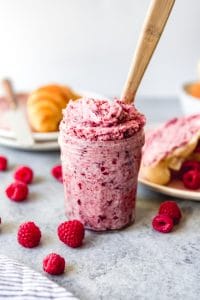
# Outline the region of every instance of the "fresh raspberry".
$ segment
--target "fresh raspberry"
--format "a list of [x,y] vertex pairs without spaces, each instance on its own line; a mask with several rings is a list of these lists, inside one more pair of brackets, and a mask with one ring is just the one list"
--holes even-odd
[[3,156],[0,156],[0,171],[5,171],[7,168],[7,158]]
[[176,202],[172,201],[166,201],[162,203],[161,204],[159,210],[159,214],[164,215],[166,215],[173,219],[174,224],[178,224],[182,216],[181,211]]
[[183,183],[185,187],[192,190],[196,190],[200,188],[200,171],[196,170],[191,170],[187,172],[183,175]]
[[55,253],[51,253],[44,258],[43,263],[43,270],[48,273],[52,275],[59,275],[64,273],[65,267],[65,259],[59,255]]
[[81,246],[84,236],[85,233],[83,224],[80,221],[76,220],[70,220],[72,221],[67,221],[59,225],[57,231],[59,238],[62,242],[73,248],[75,248]]
[[51,173],[53,176],[55,178],[60,182],[62,183],[63,182],[62,169],[61,165],[57,165],[53,167],[51,171]]
[[179,172],[180,176],[181,179],[185,173],[191,170],[196,170],[200,172],[200,163],[198,161],[192,160],[187,161],[183,162],[183,163]]
[[154,229],[154,230],[158,231],[162,233],[168,233],[172,231],[174,225],[173,220],[172,218],[166,215],[158,215],[154,217],[152,221],[152,225]]
[[31,183],[33,179],[33,172],[31,168],[27,166],[21,166],[15,171],[14,176],[14,178],[19,181],[23,182],[27,184]]
[[29,190],[27,185],[24,183],[19,181],[15,181],[17,182],[12,183],[7,187],[5,191],[8,198],[9,198],[14,201],[18,202],[23,201],[28,197]]
[[33,222],[26,222],[22,224],[21,224],[18,230],[18,234],[17,237],[19,244],[20,244],[24,247],[28,248],[32,248],[38,246],[39,243],[41,238],[41,232],[38,226]]

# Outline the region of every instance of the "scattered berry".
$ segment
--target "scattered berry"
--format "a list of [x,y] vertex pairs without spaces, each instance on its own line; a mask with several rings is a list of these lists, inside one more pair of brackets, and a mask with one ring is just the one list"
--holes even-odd
[[0,156],[0,171],[5,171],[7,168],[7,158],[3,156]]
[[41,232],[38,226],[33,222],[26,222],[22,224],[21,224],[18,230],[18,233],[17,238],[20,245],[27,248],[32,248],[38,246],[39,243],[41,238]]
[[159,210],[159,214],[164,215],[166,215],[173,219],[174,224],[178,224],[182,216],[181,213],[181,211],[176,202],[172,201],[166,201],[162,203],[161,204]]
[[196,170],[191,170],[187,172],[183,175],[183,183],[185,187],[192,190],[196,190],[200,188],[200,171]]
[[61,165],[57,165],[53,167],[51,171],[51,173],[53,176],[55,178],[60,182],[62,183],[63,182],[62,169]]
[[59,225],[57,231],[59,238],[62,242],[73,248],[75,248],[81,246],[84,236],[85,233],[83,224],[80,221],[76,220],[70,220],[72,221],[67,221]]
[[168,233],[172,231],[174,225],[173,220],[172,218],[166,215],[158,215],[154,217],[152,221],[152,225],[154,229],[154,230],[158,231],[162,233]]
[[192,160],[187,161],[183,162],[183,163],[179,172],[180,176],[181,179],[185,173],[191,170],[196,170],[200,172],[200,163],[198,161]]
[[43,270],[48,273],[52,275],[59,275],[64,273],[65,267],[65,259],[59,255],[55,253],[51,253],[44,258],[43,263]]
[[15,171],[14,176],[14,178],[19,181],[23,182],[27,184],[31,183],[33,179],[33,172],[31,168],[27,166],[21,166]]
[[19,181],[15,181],[17,182],[12,183],[7,187],[5,192],[6,192],[7,197],[14,201],[18,202],[23,201],[28,197],[28,192],[29,194],[28,186],[24,183]]

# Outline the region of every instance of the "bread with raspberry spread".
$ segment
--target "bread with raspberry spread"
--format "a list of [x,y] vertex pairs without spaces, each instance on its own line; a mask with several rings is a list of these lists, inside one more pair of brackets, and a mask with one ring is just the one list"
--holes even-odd
[[164,185],[170,182],[172,171],[179,171],[183,163],[188,160],[193,160],[200,161],[200,113],[195,115],[187,116],[188,117],[175,118],[169,121],[157,129],[149,133],[146,138],[145,144],[143,150],[143,154],[141,166],[141,170],[142,176],[151,182],[158,184]]

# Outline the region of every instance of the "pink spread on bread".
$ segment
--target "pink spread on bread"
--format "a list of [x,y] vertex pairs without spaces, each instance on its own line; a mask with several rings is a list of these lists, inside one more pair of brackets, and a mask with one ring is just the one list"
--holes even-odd
[[181,166],[184,161],[191,158],[194,153],[199,141],[200,135],[200,113],[195,115],[187,116],[188,117],[175,118],[169,121],[157,129],[147,135],[144,147],[143,147],[142,170],[145,177],[152,182],[160,184],[165,184],[169,182],[170,178],[170,170],[179,170]]

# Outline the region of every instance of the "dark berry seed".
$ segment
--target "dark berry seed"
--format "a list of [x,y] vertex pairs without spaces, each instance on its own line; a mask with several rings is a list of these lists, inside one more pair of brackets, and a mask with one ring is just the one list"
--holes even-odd
[[106,216],[102,215],[100,215],[98,216],[101,221],[102,221],[106,219]]

